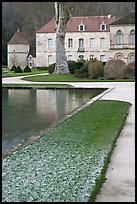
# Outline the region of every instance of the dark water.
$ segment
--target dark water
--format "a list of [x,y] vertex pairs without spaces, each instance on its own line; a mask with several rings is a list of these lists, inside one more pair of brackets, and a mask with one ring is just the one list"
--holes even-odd
[[2,152],[6,151],[14,145],[19,144],[22,140],[31,136],[42,129],[45,129],[49,127],[54,123],[73,110],[89,100],[103,91],[103,89],[2,89]]

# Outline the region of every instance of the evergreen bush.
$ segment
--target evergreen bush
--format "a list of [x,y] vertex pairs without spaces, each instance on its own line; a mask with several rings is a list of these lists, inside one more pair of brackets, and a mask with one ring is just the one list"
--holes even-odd
[[22,73],[23,71],[20,66],[17,66],[17,67],[14,72],[15,73]]
[[72,60],[68,60],[70,61],[67,61],[69,70],[71,74],[75,74],[75,72],[77,68],[77,62]]
[[76,62],[76,70],[79,70],[84,66],[85,60],[78,60],[80,61]]
[[49,74],[52,74],[54,72],[56,63],[54,63],[48,66],[48,70]]
[[24,69],[24,72],[31,72],[31,68],[27,65]]
[[15,71],[16,67],[14,64],[10,70],[11,71]]
[[87,60],[81,68],[81,69],[76,72],[75,76],[81,78],[88,78],[89,77],[88,72],[88,66],[91,61],[92,60]]

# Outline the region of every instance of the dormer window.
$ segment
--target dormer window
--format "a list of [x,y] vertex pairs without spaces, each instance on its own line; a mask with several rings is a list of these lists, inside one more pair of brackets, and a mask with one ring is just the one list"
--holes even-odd
[[85,25],[82,24],[82,21],[81,24],[79,26],[79,31],[84,31],[85,29]]
[[105,25],[104,23],[100,25],[100,31],[105,31],[106,29],[106,23]]

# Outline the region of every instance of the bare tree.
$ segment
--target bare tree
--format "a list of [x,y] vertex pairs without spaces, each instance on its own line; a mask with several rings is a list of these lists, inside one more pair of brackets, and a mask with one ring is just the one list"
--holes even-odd
[[65,42],[66,28],[68,20],[69,20],[73,10],[74,6],[72,3],[73,2],[55,2],[56,26],[56,65],[55,69],[54,74],[68,74],[69,72],[67,61],[67,59],[65,51],[65,46],[64,44]]

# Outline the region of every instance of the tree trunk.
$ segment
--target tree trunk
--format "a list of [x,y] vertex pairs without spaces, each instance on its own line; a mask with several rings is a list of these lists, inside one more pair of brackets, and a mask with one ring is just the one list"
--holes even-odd
[[70,74],[67,62],[67,59],[65,51],[65,42],[66,26],[68,21],[70,17],[68,14],[68,10],[65,10],[64,8],[64,4],[60,2],[55,2],[55,6],[56,20],[56,64],[54,74]]

